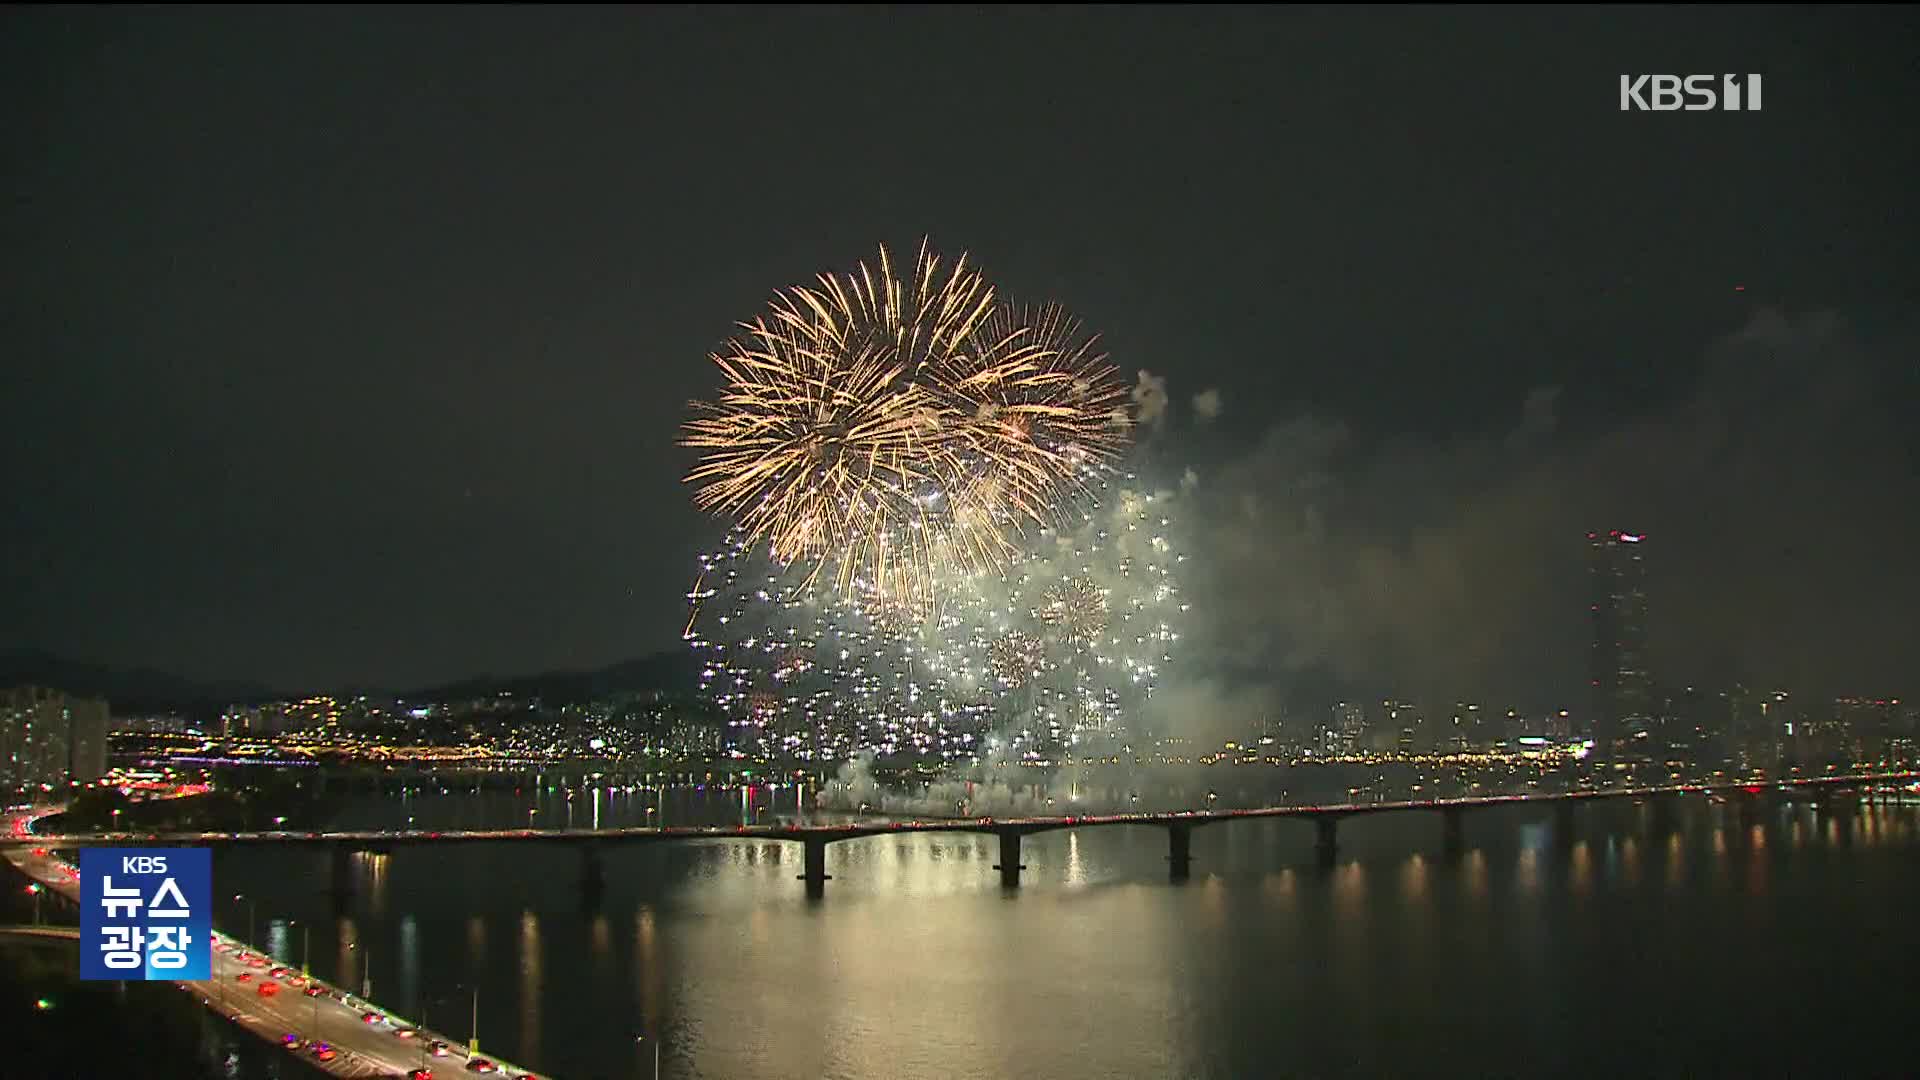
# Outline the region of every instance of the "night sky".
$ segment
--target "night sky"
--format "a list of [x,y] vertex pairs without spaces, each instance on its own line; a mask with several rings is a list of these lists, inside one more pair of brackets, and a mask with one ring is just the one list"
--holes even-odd
[[[1711,9],[976,13],[20,10],[0,14],[0,236],[6,419],[0,644],[299,690],[592,666],[676,646],[694,558],[723,528],[690,508],[676,426],[719,382],[707,355],[778,288],[920,240],[972,256],[1011,295],[1062,301],[1098,330],[1119,367],[1165,378],[1175,406],[1154,457],[1195,477],[1190,591],[1203,618],[1174,694],[1303,699],[1339,692],[1554,704],[1585,681],[1584,533],[1619,526],[1647,533],[1656,675],[1669,682],[1744,680],[1814,693],[1913,694],[1920,600],[1919,271],[1914,212],[1920,16],[1904,10]],[[1764,113],[1620,113],[1624,72],[1763,72]],[[1225,407],[1209,422],[1190,403],[1212,389]]]

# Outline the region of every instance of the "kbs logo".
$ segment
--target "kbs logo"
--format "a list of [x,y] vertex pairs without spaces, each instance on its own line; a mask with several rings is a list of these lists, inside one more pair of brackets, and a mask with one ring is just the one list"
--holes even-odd
[[1620,75],[1620,111],[1760,111],[1762,106],[1762,76],[1758,74],[1728,75]]
[[80,977],[84,980],[201,980],[209,978],[212,898],[210,852],[203,848],[124,850],[90,848],[80,851],[80,879],[82,888]]

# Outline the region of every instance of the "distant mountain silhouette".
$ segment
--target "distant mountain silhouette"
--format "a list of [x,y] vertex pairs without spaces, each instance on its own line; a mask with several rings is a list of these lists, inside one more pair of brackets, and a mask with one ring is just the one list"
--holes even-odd
[[[308,692],[289,693],[259,684],[236,681],[199,682],[151,669],[125,669],[62,658],[41,649],[0,650],[0,688],[28,685],[50,687],[76,696],[106,698],[117,715],[147,712],[184,712],[195,716],[216,715],[223,706],[305,697]],[[689,692],[695,688],[700,664],[690,651],[670,651],[621,662],[603,668],[509,676],[480,676],[441,686],[396,693],[371,690],[359,691],[378,697],[395,696],[411,700],[444,700],[490,696],[503,693],[557,703],[581,702],[611,694],[654,691]]]
[[444,685],[416,690],[396,695],[409,700],[450,700],[488,696],[505,693],[518,697],[538,697],[546,702],[561,703],[581,702],[613,694],[657,691],[690,693],[696,686],[701,663],[690,651],[668,651],[621,662],[599,669],[564,671],[506,677],[482,676]]
[[44,686],[78,696],[107,699],[116,714],[150,711],[192,711],[238,702],[272,699],[283,695],[264,685],[234,681],[199,682],[151,669],[126,669],[74,660],[36,649],[0,650],[0,686],[9,687],[27,685]]

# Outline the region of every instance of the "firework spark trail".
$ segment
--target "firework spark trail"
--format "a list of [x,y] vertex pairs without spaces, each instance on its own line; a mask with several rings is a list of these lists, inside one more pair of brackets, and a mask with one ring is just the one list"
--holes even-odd
[[1085,467],[1123,452],[1128,439],[1127,394],[1091,337],[1056,307],[1012,308],[961,257],[948,271],[924,243],[909,278],[900,279],[883,247],[877,273],[866,265],[776,294],[769,313],[750,322],[712,358],[726,381],[721,395],[685,425],[682,444],[705,452],[688,479],[699,507],[731,518],[749,544],[765,543],[776,561],[807,566],[809,580],[830,566],[836,588],[925,600],[941,577],[998,569],[1017,559],[1027,530],[1057,525],[1085,494]]
[[1149,720],[1148,703],[1173,659],[1187,607],[1177,585],[1171,504],[1176,497],[1139,491],[1131,478],[1110,469],[1090,469],[1083,481],[1096,493],[1076,528],[1032,536],[1004,572],[941,579],[942,606],[909,603],[866,591],[845,595],[802,580],[802,569],[779,566],[736,533],[726,551],[704,558],[690,599],[697,609],[689,624],[688,643],[706,662],[702,686],[729,715],[740,747],[754,754],[819,761],[843,759],[862,750],[955,764],[979,760],[991,747],[1019,762],[1094,752],[1106,741],[1137,736]]

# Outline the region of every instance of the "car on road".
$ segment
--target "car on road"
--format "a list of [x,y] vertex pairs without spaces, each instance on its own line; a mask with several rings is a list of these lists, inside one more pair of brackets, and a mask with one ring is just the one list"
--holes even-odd
[[270,970],[268,974],[272,977],[277,979],[285,977],[291,973],[291,969],[283,966],[276,966]]
[[486,1074],[496,1073],[500,1071],[497,1065],[489,1059],[478,1057],[471,1057],[465,1067],[467,1071]]
[[290,1051],[296,1052],[302,1049],[307,1045],[306,1040],[296,1033],[289,1032],[282,1037],[283,1045]]
[[325,988],[315,984],[308,984],[303,990],[304,995],[310,997],[318,997],[326,994]]
[[253,981],[253,976],[251,972],[241,972],[235,976],[235,980],[243,983]]
[[313,1057],[320,1061],[332,1061],[337,1055],[337,1050],[327,1043],[322,1042],[313,1044],[310,1051]]
[[394,1028],[393,1033],[397,1038],[406,1039],[416,1038],[419,1034],[419,1029],[415,1027],[402,1026]]
[[407,1075],[408,1080],[434,1080],[434,1074],[430,1069],[424,1068],[418,1068],[410,1071]]
[[279,984],[271,981],[261,981],[257,988],[258,994],[263,997],[271,997],[277,994],[280,990]]
[[362,1022],[368,1024],[378,1024],[386,1018],[380,1012],[368,1010],[362,1013]]
[[431,1055],[437,1057],[449,1056],[451,1049],[446,1042],[438,1040],[434,1040],[427,1043],[428,1050]]

